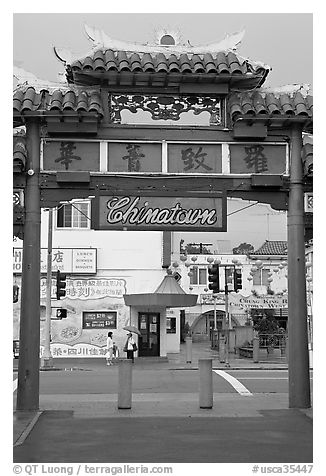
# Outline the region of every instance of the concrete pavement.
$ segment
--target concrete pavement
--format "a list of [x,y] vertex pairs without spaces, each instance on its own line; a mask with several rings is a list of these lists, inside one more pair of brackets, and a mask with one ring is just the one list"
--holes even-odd
[[[288,394],[256,394],[245,396],[235,393],[214,393],[214,404],[212,409],[200,409],[198,393],[137,393],[132,395],[132,409],[118,411],[116,394],[40,395],[40,412],[14,412],[14,462],[170,462],[307,462],[312,462],[312,409],[302,410],[288,409]],[[230,369],[287,369],[286,362],[274,356],[274,360],[256,364],[248,359],[230,359],[230,368],[220,363],[216,352],[208,348],[206,343],[193,344],[192,361],[190,365],[185,362],[185,345],[181,346],[181,354],[169,354],[167,359],[136,360],[134,368],[143,369],[197,369],[199,358],[213,358],[213,368]],[[104,367],[103,359],[55,359],[55,368],[78,368],[86,371]],[[126,440],[132,441],[132,445],[126,445]]]

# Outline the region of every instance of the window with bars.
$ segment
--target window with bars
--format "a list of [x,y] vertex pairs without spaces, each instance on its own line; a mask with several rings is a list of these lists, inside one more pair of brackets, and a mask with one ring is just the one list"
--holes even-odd
[[90,228],[90,202],[84,202],[75,202],[70,204],[66,204],[58,208],[57,213],[57,227],[60,228],[88,229]]
[[258,269],[253,276],[253,285],[256,286],[261,286],[261,285],[265,286],[269,286],[269,282],[268,281],[270,269],[264,269],[266,268],[262,269]]
[[201,267],[195,266],[191,268],[192,276],[190,276],[190,284],[195,285],[206,285],[207,283],[207,268],[205,267]]

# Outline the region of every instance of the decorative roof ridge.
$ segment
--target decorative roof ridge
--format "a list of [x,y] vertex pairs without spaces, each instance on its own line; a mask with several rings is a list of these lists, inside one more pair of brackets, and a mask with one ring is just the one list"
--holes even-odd
[[58,73],[59,78],[59,82],[54,82],[47,80],[38,78],[37,76],[30,72],[16,66],[13,66],[13,77],[18,82],[14,88],[14,93],[18,90],[25,90],[31,87],[39,94],[42,90],[47,90],[47,91],[65,88],[69,88],[69,86],[65,79],[64,73]]
[[101,30],[95,28],[84,24],[85,33],[88,39],[93,43],[93,47],[110,49],[118,51],[126,51],[144,53],[165,52],[169,54],[178,52],[180,54],[186,53],[197,54],[201,54],[224,51],[235,51],[241,43],[245,33],[245,30],[230,35],[226,35],[224,39],[220,41],[197,46],[192,46],[188,40],[188,44],[167,45],[157,44],[145,44],[134,42],[129,42],[113,39]]
[[146,44],[127,42],[113,39],[107,36],[103,31],[84,25],[87,38],[93,43],[91,50],[84,54],[77,54],[66,48],[53,47],[56,57],[66,65],[70,65],[74,62],[81,61],[87,57],[92,56],[98,51],[103,51],[110,50],[114,52],[124,52],[129,55],[129,60],[132,55],[136,53],[142,56],[146,54],[151,54],[155,56],[162,53],[166,59],[173,54],[178,58],[182,55],[196,55],[203,59],[205,54],[211,54],[214,60],[221,53],[227,54],[231,53],[235,55],[240,62],[249,64],[255,68],[261,68],[271,70],[270,66],[260,61],[255,61],[238,54],[237,49],[241,42],[245,33],[245,30],[226,36],[223,40],[216,42],[196,46],[192,46],[188,40],[188,44],[167,45],[153,44]]
[[255,91],[257,91],[265,97],[268,94],[272,94],[278,98],[282,95],[287,95],[291,97],[291,98],[295,96],[295,94],[299,92],[305,98],[311,95],[310,84],[291,84],[287,85],[273,87],[268,87],[264,86]]
[[51,94],[56,91],[60,91],[64,93],[71,92],[71,91],[77,94],[81,92],[85,92],[89,95],[95,92],[100,92],[100,85],[92,85],[91,87],[87,87],[82,85],[70,84],[67,83],[65,84],[58,82],[58,83],[40,80],[35,76],[36,80],[33,80],[32,75],[31,80],[27,80],[21,83],[18,83],[16,87],[12,90],[14,94],[19,91],[25,92],[31,88],[36,92],[34,93],[40,94],[43,90]]

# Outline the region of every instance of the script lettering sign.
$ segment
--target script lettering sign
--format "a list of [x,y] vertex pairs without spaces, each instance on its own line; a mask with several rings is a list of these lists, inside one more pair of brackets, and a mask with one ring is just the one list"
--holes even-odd
[[162,197],[154,196],[98,196],[92,206],[92,228],[100,230],[107,229],[119,230],[123,229],[132,230],[165,230],[174,231],[178,230],[199,231],[226,231],[226,198],[224,194],[215,191],[213,195],[209,194],[197,196],[185,197],[178,197],[166,196]]

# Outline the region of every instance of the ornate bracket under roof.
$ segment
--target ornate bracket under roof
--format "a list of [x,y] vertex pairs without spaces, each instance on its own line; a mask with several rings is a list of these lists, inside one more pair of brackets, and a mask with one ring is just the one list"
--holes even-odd
[[179,120],[182,113],[193,111],[194,115],[198,115],[203,112],[208,112],[210,115],[210,125],[221,125],[221,102],[220,98],[200,96],[183,97],[183,96],[174,97],[170,96],[120,95],[109,95],[109,104],[111,119],[112,122],[121,123],[121,114],[122,110],[127,110],[135,114],[139,109],[150,113],[153,120],[171,120],[175,121]]

